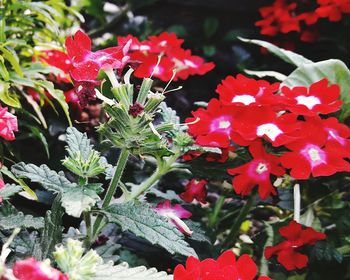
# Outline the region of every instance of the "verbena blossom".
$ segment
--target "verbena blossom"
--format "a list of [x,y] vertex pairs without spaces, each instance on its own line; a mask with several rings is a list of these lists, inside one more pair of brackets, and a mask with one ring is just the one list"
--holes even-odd
[[183,208],[180,204],[175,204],[173,207],[170,202],[171,201],[167,200],[162,203],[160,203],[156,206],[155,211],[160,215],[167,218],[170,222],[171,222],[183,233],[187,235],[191,235],[193,233],[192,232],[189,228],[182,220],[183,219],[187,219],[191,217],[192,213]]
[[252,191],[255,186],[258,186],[258,190],[259,194],[262,199],[266,199],[271,194],[275,195],[276,191],[272,185],[270,177],[272,175],[281,176],[285,174],[285,170],[280,165],[280,161],[278,156],[273,155],[266,152],[261,142],[257,141],[249,146],[249,151],[253,158],[250,162],[238,167],[229,169],[227,170],[229,174],[235,176],[232,181],[233,188],[237,194],[244,195],[249,195]]
[[288,270],[300,269],[306,267],[308,263],[308,256],[299,252],[302,249],[306,246],[310,245],[314,245],[317,241],[325,239],[326,235],[322,233],[316,231],[310,227],[306,227],[303,229],[302,225],[295,221],[291,221],[288,225],[280,228],[279,232],[286,240],[274,246],[267,246],[264,253],[266,258],[269,259],[274,255],[277,255],[277,261],[281,264]]
[[281,157],[281,162],[284,167],[290,170],[290,175],[296,179],[309,179],[311,175],[315,177],[322,176],[329,176],[339,172],[350,171],[350,163],[344,159],[348,156],[342,151],[327,143],[328,137],[328,133],[310,122],[304,122],[302,130],[305,134],[299,140],[292,143],[286,144],[286,147],[292,151],[284,153]]
[[15,277],[19,280],[68,280],[67,276],[61,272],[53,268],[45,262],[39,262],[33,258],[29,258],[29,259],[18,261],[14,264],[13,269],[13,273]]
[[216,91],[220,96],[220,100],[221,100],[223,104],[246,105],[262,105],[267,104],[271,106],[275,103],[278,104],[278,97],[273,94],[277,92],[281,83],[275,83],[271,84],[264,80],[257,80],[250,78],[243,76],[245,75],[238,74],[235,79],[233,76],[228,76],[217,86]]
[[186,202],[190,203],[195,199],[200,202],[202,203],[206,203],[206,199],[207,193],[206,187],[207,181],[203,179],[201,180],[191,179],[187,184],[185,187],[185,191],[180,194],[180,198]]
[[96,81],[98,74],[101,69],[106,70],[120,69],[123,68],[129,59],[128,52],[131,41],[127,42],[123,45],[115,47],[112,47],[92,52],[91,48],[92,42],[88,35],[81,31],[77,31],[75,35],[66,39],[65,44],[69,58],[71,62],[72,66],[70,73],[72,77],[75,81],[87,81],[92,82]]
[[[211,259],[206,259],[201,261],[194,257],[190,256],[186,262],[186,266],[180,265],[176,266],[174,273],[174,280],[254,280],[258,271],[257,266],[248,254],[243,255],[237,259],[232,251],[226,251],[220,255],[217,260]],[[257,280],[267,280],[271,278],[262,276]]]
[[350,12],[350,1],[348,0],[317,0],[317,3],[320,5],[315,11],[318,16],[322,18],[328,18],[331,22],[336,22],[341,20],[343,14],[349,14]]
[[201,108],[196,111],[192,112],[193,118],[187,118],[186,121],[188,124],[190,134],[195,137],[196,143],[203,146],[207,146],[224,148],[228,148],[230,144],[231,136],[233,132],[233,123],[235,119],[235,115],[239,112],[240,108],[232,106],[227,106],[223,105],[220,101],[216,99],[212,99],[208,104],[207,109]]
[[14,115],[8,112],[8,108],[6,107],[1,107],[0,105],[0,137],[4,138],[6,140],[14,140],[15,138],[14,132],[18,132],[18,126],[17,117]]
[[181,47],[184,40],[177,38],[176,33],[170,33],[164,32],[156,36],[151,36],[146,40],[140,42],[138,39],[130,35],[123,37],[118,37],[119,44],[124,44],[127,40],[131,40],[130,51],[130,60],[135,66],[134,76],[141,78],[150,77],[151,75],[164,81],[169,81],[173,75],[173,71],[176,71],[174,78],[175,81],[179,79],[184,80],[193,75],[203,75],[214,68],[215,66],[213,62],[206,63],[203,58],[192,54],[190,50],[186,50]]
[[[0,178],[0,191],[5,188],[5,184],[3,180],[3,179]],[[0,195],[0,205],[3,201],[3,199]]]
[[314,83],[308,87],[298,86],[291,88],[284,86],[281,90],[284,98],[282,101],[290,111],[296,114],[307,116],[319,114],[327,114],[338,111],[342,105],[342,101],[339,99],[340,93],[340,89],[338,85],[334,84],[330,85],[326,78],[321,80]]

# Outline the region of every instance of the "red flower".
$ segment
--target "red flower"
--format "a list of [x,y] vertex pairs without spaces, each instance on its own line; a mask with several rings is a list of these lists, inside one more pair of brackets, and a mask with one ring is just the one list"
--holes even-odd
[[283,168],[280,165],[280,161],[278,157],[274,155],[266,153],[265,149],[260,141],[257,141],[249,146],[249,151],[253,158],[253,160],[239,167],[233,168],[227,170],[230,175],[237,175],[233,178],[232,183],[233,187],[236,193],[242,195],[249,195],[254,187],[258,185],[258,191],[261,198],[265,199],[271,194],[275,195],[276,192],[271,183],[270,178],[271,174],[278,176],[282,176],[285,172]]
[[220,100],[225,104],[244,105],[272,105],[278,103],[278,95],[273,95],[279,88],[280,83],[275,83],[271,84],[264,80],[257,80],[248,78],[240,74],[239,73],[235,79],[233,76],[227,76],[217,88],[216,91],[220,96]]
[[246,107],[241,113],[236,116],[236,121],[233,126],[235,133],[231,135],[232,140],[240,145],[244,146],[248,145],[257,138],[263,138],[271,143],[275,147],[283,145],[296,140],[299,135],[299,128],[300,126],[296,115],[287,113],[280,116],[268,106],[258,107]]
[[6,140],[14,140],[15,138],[14,132],[18,132],[18,128],[17,117],[12,114],[8,112],[8,108],[1,108],[1,105],[0,107],[0,136]]
[[339,21],[342,19],[342,14],[350,13],[350,1],[348,0],[317,0],[317,2],[320,6],[320,7],[316,9],[316,13],[319,17],[324,18],[328,18],[329,20],[334,22]]
[[74,91],[78,98],[79,104],[81,108],[85,108],[90,102],[96,100],[96,94],[95,90],[96,86],[100,84],[98,81],[81,81],[75,83]]
[[255,25],[261,27],[260,33],[263,35],[274,36],[280,33],[288,33],[292,31],[300,32],[300,21],[298,17],[294,15],[297,4],[295,3],[288,4],[286,0],[276,0],[272,6],[263,7],[258,10],[263,18],[262,20],[256,22]]
[[[253,280],[257,273],[257,269],[256,265],[251,258],[247,255],[242,255],[236,262],[236,258],[232,251],[225,251],[217,260],[211,259],[207,259],[200,261],[194,257],[190,256],[186,262],[186,268],[181,264],[175,267],[174,274],[174,280]],[[261,280],[267,280],[271,278],[265,276],[258,279]]]
[[170,201],[168,200],[167,200],[162,203],[160,203],[156,206],[155,211],[160,215],[165,217],[171,222],[176,225],[177,228],[183,233],[187,235],[191,235],[193,233],[192,232],[189,228],[182,220],[183,219],[187,219],[191,217],[192,213],[186,210],[179,204],[172,206]]
[[316,231],[310,227],[302,228],[302,225],[292,220],[288,225],[280,228],[279,231],[280,233],[286,240],[274,246],[270,246],[266,247],[265,252],[265,258],[270,259],[272,255],[277,255],[277,261],[280,263],[288,270],[300,269],[306,267],[308,262],[308,256],[307,256],[298,252],[303,247],[307,245],[314,245],[317,241],[325,239],[326,235],[322,233]]
[[46,263],[37,261],[33,258],[29,258],[29,259],[18,261],[14,264],[13,269],[13,273],[15,277],[19,280],[68,280],[68,277],[59,271],[51,267]]
[[115,69],[122,69],[130,57],[127,54],[131,41],[122,46],[108,48],[93,52],[91,50],[91,40],[88,35],[81,31],[77,31],[73,37],[68,37],[65,43],[67,50],[69,59],[71,60],[72,66],[70,73],[73,79],[77,81],[95,81],[100,70]]
[[175,48],[179,49],[184,41],[185,40],[177,38],[176,34],[174,33],[163,32],[157,36],[149,36],[148,39],[149,43],[151,47],[149,52],[157,53],[168,52],[170,49]]
[[139,78],[149,78],[153,73],[153,77],[157,77],[163,81],[169,81],[173,75],[174,65],[169,58],[163,56],[160,60],[159,64],[157,65],[159,59],[157,55],[153,54],[147,54],[147,55],[138,52],[131,55],[132,61],[137,61],[141,64],[135,69],[134,75]]
[[208,104],[207,109],[201,108],[194,112],[192,112],[193,118],[186,119],[189,129],[189,133],[196,138],[196,143],[203,146],[210,146],[214,147],[227,148],[230,144],[230,136],[233,132],[233,124],[235,116],[240,108],[236,106],[225,106],[220,103],[217,99],[212,99]]
[[207,181],[202,179],[203,180],[198,181],[195,179],[191,179],[193,180],[189,181],[185,188],[185,192],[184,192],[179,195],[181,199],[182,199],[186,202],[190,203],[195,199],[202,203],[206,203],[206,199],[207,193],[206,187]]
[[293,151],[287,152],[281,156],[281,163],[286,168],[291,169],[290,175],[296,179],[308,179],[312,173],[313,177],[322,176],[329,176],[334,174],[337,172],[350,171],[350,164],[344,159],[347,155],[342,151],[327,143],[328,133],[314,123],[310,122],[304,122],[302,128],[305,135],[298,140],[292,143],[286,144],[286,147]]
[[59,76],[55,77],[59,82],[70,83],[69,75],[70,69],[71,71],[72,66],[71,62],[67,54],[61,51],[57,50],[42,50],[40,54],[40,59],[41,61],[57,68],[63,71],[63,73],[58,75]]
[[338,85],[334,84],[328,86],[328,79],[323,79],[319,81],[314,83],[309,87],[303,87],[299,86],[291,89],[287,87],[282,87],[281,91],[285,98],[284,102],[290,111],[296,114],[307,116],[312,116],[318,114],[327,114],[338,111],[343,102],[339,99],[340,93],[340,89]]

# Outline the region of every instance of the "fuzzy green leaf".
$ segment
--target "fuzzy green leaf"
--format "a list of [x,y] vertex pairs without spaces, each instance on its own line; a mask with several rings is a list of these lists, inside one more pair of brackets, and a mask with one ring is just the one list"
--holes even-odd
[[7,216],[1,216],[0,214],[0,229],[4,230],[8,230],[13,229],[18,227],[29,228],[39,229],[43,227],[44,225],[44,219],[41,217],[34,217],[31,215],[25,215],[21,212],[16,213],[18,214],[11,214]]
[[18,185],[14,184],[6,184],[4,188],[0,189],[0,198],[5,199],[7,199],[12,196],[16,194],[22,190],[22,187]]
[[110,206],[103,212],[108,218],[110,222],[120,225],[124,231],[129,231],[140,237],[145,238],[153,244],[159,245],[168,251],[172,254],[177,253],[187,256],[192,255],[196,255],[195,251],[192,249],[184,239],[184,235],[176,228],[176,226],[170,223],[163,217],[158,214],[146,204],[138,202],[130,202],[122,204],[114,204]]

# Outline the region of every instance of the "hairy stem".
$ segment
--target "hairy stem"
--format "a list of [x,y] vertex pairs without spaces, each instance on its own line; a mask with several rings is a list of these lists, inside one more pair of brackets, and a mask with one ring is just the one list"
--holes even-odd
[[[122,149],[120,154],[118,160],[114,174],[106,193],[106,194],[102,203],[102,209],[108,207],[114,195],[119,183],[126,165],[130,152],[126,149]],[[94,241],[97,237],[101,228],[101,224],[104,222],[104,218],[102,215],[98,215],[95,221],[93,228],[92,240],[90,241]]]
[[235,240],[236,238],[239,233],[239,230],[242,223],[246,218],[249,213],[252,206],[255,200],[255,192],[248,197],[248,198],[245,204],[241,209],[238,216],[234,222],[227,237],[223,244],[223,248],[228,248],[235,244]]

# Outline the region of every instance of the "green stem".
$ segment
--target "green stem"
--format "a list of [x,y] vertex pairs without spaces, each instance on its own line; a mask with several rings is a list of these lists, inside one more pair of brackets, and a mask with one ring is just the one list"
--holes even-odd
[[[106,194],[102,203],[102,209],[108,207],[114,195],[126,165],[130,152],[125,148],[121,150],[113,177],[107,190]],[[96,238],[101,228],[101,224],[104,222],[104,218],[102,215],[98,215],[94,224],[93,229],[92,242]]]
[[174,162],[176,161],[180,154],[179,152],[175,152],[175,154],[170,157],[166,160],[162,160],[158,161],[158,166],[155,172],[146,180],[142,183],[130,193],[130,195],[126,200],[126,201],[130,201],[137,198],[139,196],[148,190],[156,184],[162,176],[169,172]]
[[91,241],[92,234],[91,219],[90,213],[86,211],[83,212],[83,217],[85,222],[86,228],[86,241],[85,239],[86,245],[90,245]]
[[209,217],[209,227],[213,227],[216,226],[218,218],[218,216],[223,205],[225,200],[225,196],[223,195],[221,195],[218,200],[217,200],[215,204],[214,211]]
[[255,200],[255,192],[248,197],[248,198],[245,204],[242,208],[238,216],[232,226],[229,233],[224,242],[222,247],[224,248],[228,248],[235,244],[235,240],[236,238],[239,233],[239,230],[242,223],[246,218],[249,213],[252,206]]

